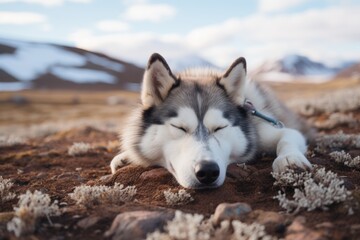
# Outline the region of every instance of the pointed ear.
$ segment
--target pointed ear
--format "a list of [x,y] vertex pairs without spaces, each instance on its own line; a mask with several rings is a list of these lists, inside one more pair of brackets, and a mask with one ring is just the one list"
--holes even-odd
[[178,80],[172,73],[168,65],[163,57],[157,53],[153,53],[149,59],[147,67],[143,79],[141,98],[142,103],[145,109],[158,105],[163,102],[174,85],[178,84]]
[[245,58],[241,57],[240,57],[231,65],[219,81],[220,86],[222,86],[235,103],[242,106],[245,100],[246,76],[246,62]]

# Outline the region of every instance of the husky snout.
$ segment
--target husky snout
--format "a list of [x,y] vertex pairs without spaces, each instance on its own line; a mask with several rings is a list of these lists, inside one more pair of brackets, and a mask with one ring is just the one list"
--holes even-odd
[[208,185],[213,183],[218,179],[220,172],[219,166],[216,163],[207,161],[202,161],[197,164],[196,165],[194,171],[195,169],[195,175],[197,179],[198,179],[200,183]]

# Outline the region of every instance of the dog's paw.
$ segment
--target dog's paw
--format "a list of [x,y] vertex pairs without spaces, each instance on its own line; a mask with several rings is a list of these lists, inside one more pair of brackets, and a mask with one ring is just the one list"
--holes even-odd
[[125,153],[120,153],[122,154],[119,154],[113,158],[110,164],[110,166],[112,174],[114,174],[118,168],[120,168],[128,164],[127,162]]
[[279,173],[283,172],[288,168],[299,169],[308,170],[312,169],[312,165],[311,164],[308,160],[302,153],[298,152],[293,152],[295,153],[291,153],[280,155],[275,159],[272,166],[273,170],[273,172]]

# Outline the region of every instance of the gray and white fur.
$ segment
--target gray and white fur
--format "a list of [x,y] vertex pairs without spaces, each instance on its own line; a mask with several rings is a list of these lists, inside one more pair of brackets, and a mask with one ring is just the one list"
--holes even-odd
[[[164,167],[174,175],[180,185],[187,188],[209,188],[221,186],[225,179],[227,166],[232,163],[246,163],[254,159],[257,153],[277,153],[272,166],[274,172],[281,172],[290,167],[310,169],[311,165],[304,155],[307,149],[305,138],[301,131],[306,134],[310,131],[302,121],[262,86],[246,78],[246,62],[244,58],[237,59],[228,69],[225,73],[210,69],[193,69],[174,75],[162,55],[154,53],[150,58],[144,75],[141,96],[141,104],[131,115],[121,136],[121,153],[114,157],[110,165],[113,174],[117,168],[129,163],[137,165],[150,166],[155,165]],[[243,107],[246,99],[250,101],[259,112],[281,121],[287,126],[280,129],[274,127],[267,122],[253,115]]]

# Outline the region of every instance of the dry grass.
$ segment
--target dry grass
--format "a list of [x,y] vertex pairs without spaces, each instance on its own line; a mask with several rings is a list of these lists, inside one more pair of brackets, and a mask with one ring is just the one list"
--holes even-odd
[[[65,122],[70,120],[89,119],[103,119],[116,118],[118,119],[129,111],[132,106],[138,102],[138,94],[129,92],[94,92],[82,91],[78,92],[66,91],[22,91],[20,92],[0,92],[0,103],[7,103],[5,104],[0,104],[0,111],[7,114],[0,114],[0,134],[2,126],[20,125],[39,124],[46,122]],[[118,96],[119,98],[126,99],[120,106],[112,106],[108,104],[108,98],[112,96]],[[11,103],[10,98],[18,95],[28,99],[29,104],[19,104]]]

